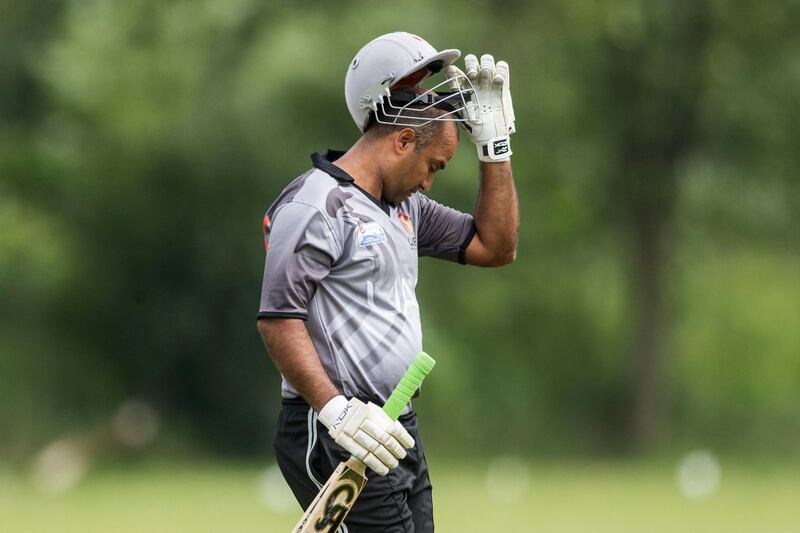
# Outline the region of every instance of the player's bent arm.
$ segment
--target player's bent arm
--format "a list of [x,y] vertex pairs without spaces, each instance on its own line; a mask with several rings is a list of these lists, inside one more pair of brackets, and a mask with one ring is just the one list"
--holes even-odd
[[329,400],[341,393],[331,381],[323,367],[318,354],[308,334],[303,320],[291,318],[258,318],[257,327],[263,341],[277,369],[302,396],[316,412],[320,412]]
[[515,260],[519,225],[519,207],[510,162],[480,162],[480,188],[475,211],[473,215],[476,228],[476,233],[465,251],[464,259],[467,264],[488,267],[496,267],[511,263]]
[[355,398],[346,399],[331,381],[324,369],[302,320],[289,318],[258,318],[258,330],[277,368],[319,415],[319,420],[329,429],[329,433],[337,443],[380,475],[386,475],[390,469],[397,467],[400,459],[406,456],[405,449],[413,447],[415,441],[400,423],[389,418],[385,412],[372,402],[364,403]]

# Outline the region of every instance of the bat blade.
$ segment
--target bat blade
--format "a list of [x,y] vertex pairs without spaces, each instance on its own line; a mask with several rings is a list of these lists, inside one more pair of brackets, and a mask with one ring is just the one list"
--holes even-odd
[[306,510],[304,514],[291,533],[334,533],[342,523],[352,507],[367,481],[365,473],[365,465],[357,459],[351,457],[348,461],[340,463],[334,471],[319,493]]

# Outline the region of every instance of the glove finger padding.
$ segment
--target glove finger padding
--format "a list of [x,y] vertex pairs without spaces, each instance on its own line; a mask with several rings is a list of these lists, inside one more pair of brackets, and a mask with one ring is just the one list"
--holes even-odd
[[395,421],[393,425],[393,429],[389,432],[399,443],[404,449],[409,449],[415,446],[415,441],[408,432],[399,421]]
[[383,429],[374,424],[369,420],[365,420],[362,429],[376,442],[383,447],[385,447],[392,455],[398,459],[403,459],[406,455],[405,449],[398,440]]
[[[383,476],[387,474],[390,469],[397,467],[399,463],[397,459],[392,456],[383,448],[374,441],[366,447],[359,442],[359,440],[369,443],[369,438],[363,439],[366,435],[362,432],[354,438],[343,433],[334,441],[349,453],[360,460],[379,475]],[[370,451],[369,446],[377,445],[374,451]]]
[[503,75],[499,72],[496,72],[492,81],[495,86],[501,88],[501,91],[505,83],[505,79]]
[[493,56],[489,54],[485,54],[481,56],[480,65],[480,74],[479,79],[482,86],[489,86],[491,83],[495,75],[495,62]]
[[382,464],[386,466],[390,469],[396,468],[399,464],[398,459],[384,447],[379,445],[372,453]]
[[470,81],[476,81],[478,77],[479,63],[477,57],[473,54],[469,54],[464,57],[466,75]]
[[[367,454],[367,456],[361,459],[366,465],[380,476],[384,476],[388,474],[390,467],[388,467],[378,458],[372,454]],[[396,467],[398,465],[396,464],[390,468]]]
[[352,438],[356,442],[367,450],[367,452],[373,452],[381,446],[379,442],[363,430],[360,429]]
[[335,442],[353,456],[364,462],[366,458],[370,453],[369,450],[360,444],[352,437],[343,433],[335,438]]
[[[472,85],[467,75],[456,66],[452,65],[447,68],[446,72],[447,76],[450,81],[450,89],[457,92],[462,91],[471,93]],[[460,112],[462,117],[471,123],[480,121],[479,111],[476,106],[471,105],[467,105],[462,96],[461,104],[463,107]],[[475,67],[474,72],[477,79],[477,67]],[[473,57],[476,64],[477,65],[477,58]],[[471,125],[466,129],[471,129]]]
[[510,73],[508,64],[504,61],[499,61],[496,66],[498,75],[504,76],[504,83],[502,89],[502,95],[503,109],[507,125],[508,125],[508,133],[510,134],[515,132],[515,118],[510,91]]
[[411,448],[414,444],[414,440],[402,425],[397,421],[391,419],[383,410],[373,403],[368,404],[373,416],[364,423],[369,423],[372,430],[371,423],[376,425],[374,437],[385,445],[394,447],[403,454],[397,456],[401,458],[405,456],[404,448]]
[[467,75],[456,66],[452,65],[446,68],[446,74],[449,80],[450,89],[455,91],[464,89],[464,80]]
[[356,458],[362,460],[369,454],[369,450],[364,447],[347,434],[342,433],[334,439],[336,443]]
[[509,68],[507,62],[503,61],[499,61],[496,65],[496,72],[497,76],[501,76],[504,80],[503,91],[510,90],[510,75]]

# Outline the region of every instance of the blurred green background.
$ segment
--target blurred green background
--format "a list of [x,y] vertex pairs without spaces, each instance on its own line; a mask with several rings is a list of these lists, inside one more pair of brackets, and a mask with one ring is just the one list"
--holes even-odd
[[[260,217],[283,186],[308,168],[312,151],[347,148],[358,136],[343,99],[344,70],[365,42],[387,31],[412,30],[437,47],[492,54],[510,63],[517,124],[512,149],[522,220],[517,262],[500,270],[480,270],[422,258],[418,288],[426,350],[439,361],[417,405],[432,469],[439,529],[450,531],[797,531],[800,452],[800,149],[800,1],[407,1],[400,5],[359,2],[274,2],[250,0],[0,0],[0,521],[3,531],[287,531],[298,514],[272,464],[271,437],[279,402],[279,379],[254,329],[264,257]],[[477,193],[477,157],[465,138],[457,155],[435,182],[431,197],[467,212]]]

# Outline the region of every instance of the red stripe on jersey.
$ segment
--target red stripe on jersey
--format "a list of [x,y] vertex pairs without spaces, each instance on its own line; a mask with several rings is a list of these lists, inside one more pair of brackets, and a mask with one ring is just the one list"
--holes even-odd
[[265,253],[268,249],[269,244],[268,241],[268,227],[270,223],[270,219],[269,216],[265,215],[262,222],[262,229],[264,236],[264,243]]

